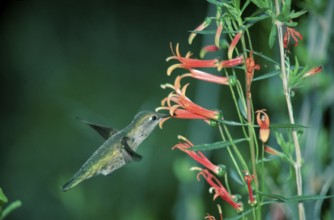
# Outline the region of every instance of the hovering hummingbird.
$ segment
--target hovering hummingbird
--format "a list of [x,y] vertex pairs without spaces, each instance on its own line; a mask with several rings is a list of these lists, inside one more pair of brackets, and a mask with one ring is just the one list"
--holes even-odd
[[127,127],[119,131],[103,126],[84,121],[96,130],[100,135],[106,139],[106,140],[93,154],[74,175],[69,181],[62,186],[61,190],[66,191],[72,188],[81,182],[92,177],[100,174],[104,175],[108,175],[119,168],[130,162],[142,159],[142,156],[135,152],[140,144],[145,140],[159,123],[162,118],[167,117],[164,115],[156,112],[148,111],[143,111],[138,113]]

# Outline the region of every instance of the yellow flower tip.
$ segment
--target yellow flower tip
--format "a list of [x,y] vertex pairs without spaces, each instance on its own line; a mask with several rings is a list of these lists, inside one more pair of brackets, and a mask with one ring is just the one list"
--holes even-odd
[[191,45],[193,41],[197,34],[193,32],[189,35],[188,42],[188,44]]
[[166,117],[162,119],[161,120],[159,123],[159,128],[162,129],[164,122],[171,118],[172,117]]
[[202,171],[202,168],[198,167],[192,167],[191,166],[190,171]]
[[270,129],[260,129],[260,132],[259,137],[262,142],[265,143],[267,142],[270,134]]
[[178,139],[183,141],[187,141],[188,139],[181,135],[178,135],[177,137]]
[[175,64],[171,66],[167,69],[167,75],[170,76],[173,71],[177,68],[183,67],[180,65],[182,64],[177,63],[179,64]]
[[223,28],[223,23],[224,22],[220,21],[216,31],[215,38],[215,44],[219,49],[220,45],[220,38]]

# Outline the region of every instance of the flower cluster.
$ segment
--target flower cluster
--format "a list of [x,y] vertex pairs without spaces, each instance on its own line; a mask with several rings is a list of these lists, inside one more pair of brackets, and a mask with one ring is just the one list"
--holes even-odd
[[[219,111],[209,110],[202,107],[191,101],[186,95],[186,90],[189,84],[182,87],[181,86],[180,82],[182,78],[181,76],[177,76],[175,80],[174,85],[168,84],[162,85],[162,88],[171,88],[173,91],[165,98],[161,102],[161,107],[156,108],[156,111],[163,110],[168,110],[171,117],[185,119],[201,119],[206,121],[213,120],[218,120],[221,118],[221,114]],[[170,117],[166,117],[165,119],[160,122],[160,128],[164,122],[170,118]]]
[[189,150],[189,148],[193,147],[194,146],[193,143],[184,137],[179,135],[178,138],[179,139],[184,141],[185,142],[181,142],[175,145],[172,149],[176,149],[176,148],[186,153],[196,161],[201,164],[205,167],[210,170],[214,173],[219,176],[223,176],[222,175],[224,172],[223,168],[220,166],[215,165],[200,151]]
[[194,170],[198,170],[199,172],[197,175],[197,180],[200,181],[200,177],[202,176],[207,182],[211,187],[210,190],[214,192],[213,200],[214,200],[219,197],[221,198],[228,203],[238,212],[242,212],[243,210],[242,204],[235,202],[232,195],[228,192],[219,180],[206,169],[203,169],[196,167],[192,169]]

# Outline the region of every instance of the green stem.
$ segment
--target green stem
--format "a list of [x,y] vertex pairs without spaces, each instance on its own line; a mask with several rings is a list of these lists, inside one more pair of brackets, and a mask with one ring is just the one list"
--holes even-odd
[[[291,124],[295,124],[290,94],[290,89],[288,83],[288,76],[287,71],[285,67],[285,56],[283,44],[283,33],[282,29],[283,23],[277,20],[276,20],[275,24],[276,24],[279,43],[280,61],[283,85],[283,89],[286,101],[289,117]],[[301,175],[302,158],[301,151],[298,138],[296,129],[292,129],[292,135],[295,148],[295,153],[296,159],[294,165],[296,176],[297,193],[299,197],[303,194],[302,187],[302,173]],[[301,201],[298,205],[299,220],[305,220],[305,212],[304,205]],[[281,14],[280,13],[280,6],[278,0],[275,0],[276,10],[277,15]]]

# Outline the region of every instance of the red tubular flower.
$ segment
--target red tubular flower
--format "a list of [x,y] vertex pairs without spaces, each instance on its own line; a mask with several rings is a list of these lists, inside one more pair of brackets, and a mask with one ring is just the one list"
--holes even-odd
[[217,67],[218,63],[219,63],[218,59],[204,60],[190,58],[191,55],[193,55],[189,52],[187,53],[185,57],[183,57],[180,55],[179,48],[179,43],[178,45],[177,43],[175,53],[172,49],[173,55],[174,56],[171,56],[166,59],[167,61],[175,59],[179,61],[180,63],[175,64],[171,66],[167,69],[167,75],[170,75],[173,70],[177,68],[187,68],[185,69],[194,68],[202,68],[213,67]]
[[[195,29],[194,31],[201,31],[205,29],[207,27],[208,27],[211,22],[211,19],[207,19],[196,28]],[[188,41],[189,44],[192,44],[193,39],[195,38],[197,34],[196,32],[192,32],[189,36]]]
[[295,42],[294,46],[297,46],[298,44],[298,40],[299,42],[298,37],[301,40],[303,40],[303,37],[300,32],[297,31],[293,28],[287,27],[283,37],[283,42],[284,48],[287,48],[290,40],[290,37],[292,37]]
[[195,145],[192,145],[194,144],[184,137],[179,135],[178,138],[186,142],[177,143],[172,149],[178,148],[180,150],[186,153],[196,161],[204,166],[213,172],[218,175],[222,175],[223,170],[222,169],[220,166],[215,165],[200,151],[195,151],[189,150],[187,149]]
[[251,182],[254,181],[254,176],[249,174],[247,171],[246,174],[244,177],[245,182],[246,182],[249,194],[249,204],[254,205],[257,203],[257,202],[254,196],[252,191]]
[[234,201],[232,197],[218,179],[209,172],[208,170],[204,169],[196,168],[201,171],[197,174],[197,178],[199,182],[200,178],[200,176],[204,176],[203,177],[212,188],[214,190],[215,194],[213,198],[214,200],[218,197],[220,197],[225,201],[231,205],[237,212],[242,212],[243,210],[242,205]]
[[272,155],[281,157],[285,155],[284,154],[276,150],[275,149],[268,146],[265,146],[265,152]]
[[200,80],[214,83],[226,85],[229,85],[229,79],[228,77],[218,76],[212,74],[206,73],[206,72],[195,69],[189,69],[190,73],[184,74],[180,77],[182,78],[187,77],[191,77]]
[[228,59],[231,59],[232,57],[232,56],[234,49],[239,41],[243,33],[242,31],[237,34],[236,35],[233,39],[229,47],[228,52]]
[[262,110],[258,110],[256,111],[257,115],[257,124],[259,125],[260,129],[260,134],[259,136],[260,140],[264,143],[266,143],[268,139],[270,134],[270,130],[269,125],[270,127],[270,121],[269,116],[264,112],[267,110],[263,109]]
[[219,48],[215,45],[208,45],[204,47],[203,47],[200,52],[200,57],[202,58],[207,54],[205,53],[211,52],[215,52],[219,50]]
[[313,68],[305,73],[303,76],[303,77],[307,77],[315,75],[321,72],[322,71],[322,67],[320,66]]
[[230,68],[241,64],[245,61],[244,60],[243,56],[240,56],[232,59],[226,60],[221,61],[218,65],[218,69],[219,71],[223,68]]
[[[180,81],[182,76],[177,76],[174,85],[168,84],[162,86],[162,88],[172,88],[174,91],[170,93],[167,97],[163,99],[161,103],[161,107],[160,107],[155,110],[169,110],[170,115],[173,117],[178,116],[179,119],[183,116],[187,116],[183,118],[185,118],[194,117],[198,114],[197,118],[209,120],[217,120],[221,118],[221,115],[219,111],[215,111],[206,109],[198,105],[190,100],[185,94],[188,84],[181,88]],[[185,111],[179,111],[181,110],[187,110]]]

